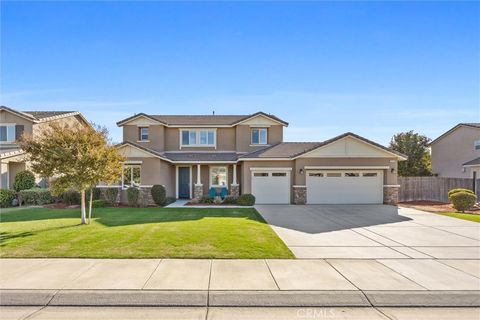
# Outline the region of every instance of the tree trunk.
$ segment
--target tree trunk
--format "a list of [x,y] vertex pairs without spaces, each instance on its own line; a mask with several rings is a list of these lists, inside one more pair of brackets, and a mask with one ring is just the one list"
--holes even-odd
[[87,224],[86,217],[86,212],[85,195],[85,190],[81,190],[81,224]]
[[91,188],[90,191],[89,207],[88,218],[88,222],[90,225],[91,221],[92,204],[93,200],[93,188]]

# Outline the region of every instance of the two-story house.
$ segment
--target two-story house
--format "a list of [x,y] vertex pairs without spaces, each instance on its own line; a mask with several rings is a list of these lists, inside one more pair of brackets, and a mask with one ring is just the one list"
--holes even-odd
[[398,196],[397,173],[397,161],[406,160],[404,156],[376,143],[352,133],[347,133],[323,142],[283,142],[283,129],[289,124],[273,115],[260,112],[250,115],[151,115],[140,113],[116,123],[123,128],[123,143],[118,146],[126,158],[121,182],[123,190],[132,185],[147,189],[156,184],[164,185],[168,196],[179,198],[199,198],[210,193],[211,188],[225,188],[233,196],[251,192],[260,204],[276,204],[366,203],[396,203]]
[[437,138],[430,143],[431,151],[432,169],[433,173],[441,177],[464,178],[480,178],[480,123],[460,123]]
[[78,123],[85,126],[91,126],[88,122],[79,112],[73,111],[20,111],[0,105],[0,188],[11,188],[16,173],[29,168],[25,153],[19,147],[16,142],[24,133],[36,136],[50,123],[55,122],[65,123],[71,125]]

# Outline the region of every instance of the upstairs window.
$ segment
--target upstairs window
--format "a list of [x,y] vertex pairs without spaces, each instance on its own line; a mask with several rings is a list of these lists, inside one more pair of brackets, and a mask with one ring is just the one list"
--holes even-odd
[[266,145],[268,140],[267,133],[267,129],[265,128],[261,128],[257,129],[252,129],[251,134],[251,144],[254,145]]
[[216,131],[212,129],[191,129],[187,130],[181,130],[181,146],[187,146],[191,147],[200,146],[215,146],[215,138],[216,140],[215,133]]
[[122,182],[122,186],[123,188],[136,187],[140,186],[141,182],[141,165],[124,165],[123,172]]
[[3,124],[5,125],[0,125],[0,142],[11,142],[15,141],[16,135],[15,129],[15,125],[14,124],[10,125],[9,123],[9,125]]
[[148,141],[149,139],[149,128],[147,127],[140,127],[139,130],[139,141]]
[[474,146],[475,150],[480,150],[480,140],[476,140],[474,143]]

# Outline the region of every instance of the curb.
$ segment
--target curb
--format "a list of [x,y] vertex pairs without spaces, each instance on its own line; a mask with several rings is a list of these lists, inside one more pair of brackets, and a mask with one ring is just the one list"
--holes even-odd
[[0,306],[109,306],[178,307],[317,307],[455,307],[480,307],[480,291],[363,291],[253,291],[179,291],[157,290],[18,290],[0,290]]

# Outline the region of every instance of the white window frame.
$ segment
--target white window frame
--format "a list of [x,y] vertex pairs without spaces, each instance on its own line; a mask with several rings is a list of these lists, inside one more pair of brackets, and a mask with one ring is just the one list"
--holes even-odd
[[[217,138],[217,132],[216,128],[194,128],[190,129],[180,129],[179,132],[179,144],[181,150],[181,148],[190,147],[212,147],[216,148]],[[189,132],[189,144],[183,144],[183,132]],[[206,134],[207,144],[201,144],[201,132],[205,130]],[[213,132],[213,143],[209,144],[208,142],[208,138],[209,132]],[[195,143],[191,145],[191,137],[190,132],[191,132],[194,131],[195,133]]]
[[[251,145],[267,145],[268,143],[268,128],[252,128],[251,131]],[[253,133],[256,129],[258,131],[258,135],[259,141],[256,144],[253,140]],[[260,136],[261,137],[260,131],[265,131],[265,143],[262,143],[260,140],[261,140]]]
[[[7,140],[3,141],[0,141],[0,143],[11,143],[15,141],[16,139],[16,123],[2,123],[0,126],[5,126],[7,131],[6,133],[7,135]],[[9,128],[8,130],[9,126],[11,129],[13,126],[13,138],[12,140],[8,140],[8,136]]]
[[475,140],[474,143],[474,149],[476,150],[480,150],[480,140]]
[[[210,166],[209,169],[209,188],[216,187],[224,187],[228,189],[229,184],[228,173],[229,173],[228,166]],[[226,170],[226,184],[224,185],[213,185],[212,182],[212,169],[214,169],[215,168],[225,168]]]
[[[138,127],[139,132],[137,133],[139,134],[138,141],[141,142],[149,142],[150,132],[148,131],[150,131],[148,126],[140,126],[142,127]],[[143,138],[142,130],[145,129],[147,130],[147,137],[148,138],[144,139]]]
[[[140,164],[123,164],[122,169],[122,178],[121,183],[122,189],[126,189],[133,186],[136,187],[142,186],[141,185],[142,169],[142,165]],[[128,186],[127,187],[124,183],[124,181],[125,175],[124,177],[126,167],[136,167],[140,168],[140,181],[138,185],[134,185],[132,182],[132,185]],[[133,180],[133,170],[131,170],[131,174],[130,179],[131,183]]]

